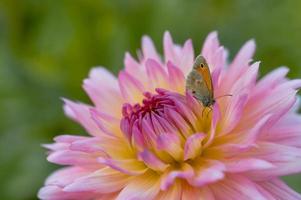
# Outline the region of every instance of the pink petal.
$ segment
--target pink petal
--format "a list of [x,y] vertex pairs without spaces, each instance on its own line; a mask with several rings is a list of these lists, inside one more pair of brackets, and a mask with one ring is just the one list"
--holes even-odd
[[236,176],[233,175],[229,176],[225,179],[224,180],[209,186],[212,191],[213,192],[216,199],[231,200],[235,199],[246,200],[266,200],[266,198],[258,191],[256,186],[253,182],[242,176]]
[[38,193],[38,197],[39,199],[48,200],[64,200],[68,199],[81,200],[87,200],[99,197],[101,195],[97,195],[93,193],[79,192],[72,192],[74,193],[65,192],[61,189],[63,188],[53,185],[49,185],[40,189]]
[[[124,63],[125,67],[125,71],[136,79],[140,82],[145,86],[147,86],[148,82],[147,81],[147,77],[148,79],[144,65],[143,64],[145,63],[138,63],[128,52],[125,54]],[[143,62],[142,60],[141,62]]]
[[[103,148],[102,150],[101,146],[98,144],[101,143],[101,139],[97,138],[90,138],[86,139],[82,139],[77,141],[72,142],[69,148],[74,151],[80,151],[88,153],[103,153]],[[101,154],[103,155],[105,154]]]
[[126,174],[133,175],[138,175],[144,173],[147,169],[145,165],[141,162],[135,159],[127,159],[119,160],[108,158],[97,158],[98,162],[100,163],[108,166],[115,170],[119,171]]
[[183,72],[171,62],[169,61],[167,64],[168,73],[169,77],[169,81],[170,87],[171,88],[175,91],[180,93],[183,94],[185,90],[184,86],[185,84],[185,78]]
[[176,182],[176,183],[172,185],[169,189],[165,191],[161,191],[157,197],[154,199],[161,200],[182,200],[181,195],[182,197],[182,191],[181,184],[178,182]]
[[140,82],[132,76],[126,72],[125,71],[121,71],[119,74],[118,81],[119,79],[119,85],[121,92],[122,96],[126,99],[127,102],[132,103],[136,103],[141,101],[143,97],[144,86],[143,86],[141,82]]
[[159,150],[163,150],[167,152],[173,157],[177,160],[179,160],[183,159],[183,149],[182,149],[180,140],[178,135],[173,133],[166,133],[159,135],[157,139],[157,147]]
[[187,180],[190,184],[194,186],[199,187],[222,180],[225,176],[223,172],[225,169],[225,167],[221,162],[213,160],[203,160],[203,159],[198,162],[197,166],[195,166],[195,175],[191,178]]
[[229,70],[224,73],[223,76],[224,76],[223,85],[224,91],[229,91],[229,90],[234,83],[248,70],[250,61],[251,61],[253,55],[255,50],[255,42],[252,40],[250,40],[242,47],[234,59],[234,60],[229,67]]
[[222,132],[220,135],[222,134],[222,135],[226,134],[236,127],[235,126],[239,123],[244,110],[245,105],[247,101],[247,97],[249,97],[245,94],[240,95],[231,97],[230,96],[231,99],[228,106],[227,107],[224,112],[224,114],[221,122]]
[[108,114],[100,112],[93,108],[90,109],[91,117],[97,125],[98,127],[103,133],[113,137],[115,136],[119,136],[119,138],[122,134],[120,128],[119,129],[120,120]]
[[264,132],[265,133],[261,135],[261,140],[273,142],[279,144],[280,144],[297,147],[301,148],[301,118],[300,116],[295,114],[291,114],[286,116],[279,120],[279,122],[274,125]]
[[140,64],[132,57],[130,53],[127,52],[125,55],[124,61],[125,69],[125,70],[131,74],[137,70],[139,70],[140,66]]
[[119,138],[102,136],[101,138],[101,142],[98,143],[99,147],[108,155],[106,156],[112,157],[118,159],[131,159],[136,158],[135,152],[134,152],[133,148],[131,148],[125,138]]
[[296,100],[295,94],[296,92],[288,88],[284,87],[279,87],[279,88],[271,91],[267,91],[265,97],[262,97],[260,101],[250,101],[246,104],[243,117],[242,116],[241,121],[248,121],[248,123],[241,124],[241,129],[252,126],[258,121],[265,115],[271,113],[279,113],[276,115],[272,115],[273,119],[273,123],[286,112],[288,112],[295,102]]
[[156,171],[163,171],[169,166],[163,162],[155,155],[151,152],[147,150],[142,151],[144,152],[139,153],[139,158],[144,161],[145,164],[150,168]]
[[159,175],[156,174],[152,172],[148,172],[144,174],[133,178],[125,187],[120,193],[116,199],[117,200],[123,200],[146,199],[144,200],[152,199],[159,193],[160,187]]
[[282,181],[279,179],[272,179],[274,180],[260,182],[256,183],[270,193],[275,199],[280,200],[299,200],[301,199],[301,195],[294,191],[290,188]]
[[205,200],[219,200],[215,198],[213,193],[212,192],[209,187],[201,187],[203,188],[192,187],[188,185],[185,185],[182,190],[182,196],[181,200],[200,200],[200,197]]
[[62,143],[71,143],[79,140],[91,138],[91,137],[82,136],[72,135],[58,135],[60,136],[56,136],[54,139],[55,142]]
[[59,150],[61,151],[56,151],[51,153],[47,158],[48,161],[54,163],[62,165],[93,165],[97,164],[96,157],[97,156],[89,153],[87,153],[78,151],[66,150]]
[[49,149],[47,150],[56,151],[64,150],[68,148],[69,148],[70,144],[64,143],[54,143],[52,144],[43,144],[42,147]]
[[282,84],[285,80],[285,77],[289,70],[288,68],[284,67],[280,67],[269,73],[258,82],[252,93],[251,100],[250,100],[251,102],[254,98],[255,100],[257,99],[264,95],[265,95],[266,91],[273,89],[278,85]]
[[216,51],[217,51],[219,47],[219,43],[217,33],[218,32],[214,31],[209,34],[205,40],[202,50],[202,53],[201,53],[206,59],[209,65],[214,61],[214,55]]
[[89,78],[84,80],[83,87],[95,105],[99,108],[104,112],[110,113],[114,115],[115,116],[120,116],[120,109],[122,101],[118,86],[117,78],[112,74],[104,68],[98,67],[100,68],[93,68],[90,72]]
[[156,61],[152,59],[147,59],[145,65],[148,76],[152,84],[153,88],[157,88],[161,87],[163,88],[167,87],[168,81],[168,77],[166,72],[160,64]]
[[[214,91],[217,92],[219,87],[220,89],[220,84],[221,74],[222,70],[226,64],[226,53],[224,48],[222,47],[221,47],[215,52],[214,57],[215,57],[211,66],[209,66],[211,70],[211,73],[213,85],[214,88],[216,88],[218,89]],[[223,95],[218,93],[217,93],[219,95]]]
[[92,107],[83,104],[81,103],[76,103],[66,99],[64,99],[64,104],[65,102],[64,108],[67,114],[69,113],[70,115],[70,111],[72,111],[72,115],[70,116],[69,114],[69,116],[81,124],[91,135],[98,136],[102,134],[98,127],[92,118],[90,112],[90,108]]
[[176,109],[179,112],[177,113],[181,113],[181,114],[184,118],[188,119],[188,121],[192,124],[198,120],[196,116],[194,114],[192,110],[190,109],[189,108],[186,104],[187,103],[183,101],[183,102],[176,99],[174,100]]
[[193,178],[194,174],[193,168],[189,165],[189,164],[185,163],[181,166],[181,169],[177,170],[168,171],[164,173],[161,179],[161,186],[160,186],[163,191],[167,190],[169,187],[175,183],[176,179],[181,178],[179,179],[184,179],[188,181],[192,178]]
[[57,185],[55,186],[63,187],[71,183],[76,179],[80,177],[84,176],[90,173],[95,169],[92,168],[80,167],[76,166],[78,167],[66,167],[58,170],[53,173],[46,179],[45,184],[46,185]]
[[187,140],[185,144],[184,151],[184,160],[191,159],[195,158],[195,157],[201,153],[202,147],[202,142],[205,137],[205,134],[201,133],[197,133],[192,135],[191,135]]
[[143,57],[146,58],[153,59],[158,62],[160,62],[160,58],[158,54],[150,37],[146,36],[145,35],[142,39],[142,47]]
[[179,66],[180,70],[181,69],[185,76],[191,71],[193,65],[194,59],[194,53],[192,41],[189,38],[184,44],[182,51],[181,60]]
[[[204,108],[203,107],[201,103],[199,103],[199,101],[194,98],[191,92],[187,91],[186,94],[186,99],[187,105],[189,108],[194,114],[197,118],[202,118],[202,112]],[[197,120],[195,124],[196,124],[195,126],[201,125],[199,122],[198,124],[199,120]],[[197,130],[199,130],[198,128]]]
[[163,45],[164,54],[165,58],[165,62],[171,61],[175,63],[178,63],[178,61],[175,50],[174,51],[174,46],[172,38],[169,32],[167,30],[164,34]]
[[244,93],[244,91],[252,92],[253,87],[255,86],[256,80],[258,73],[260,62],[254,62],[250,67],[246,69],[246,71],[237,78],[231,87],[231,89],[230,93],[234,95],[236,95],[242,92]]
[[241,172],[257,170],[262,170],[274,168],[274,165],[264,160],[251,158],[241,159],[235,159],[235,158],[231,160],[227,160],[222,163],[224,163],[226,167],[226,171],[231,172],[237,173]]
[[264,180],[271,177],[280,176],[301,172],[301,150],[298,148],[273,143],[263,142],[257,142],[258,148],[254,148],[246,152],[241,153],[240,156],[246,158],[244,157],[249,157],[261,159],[266,161],[274,165],[275,167],[266,170],[262,170],[254,172],[250,172],[249,174],[253,179]]
[[216,102],[213,106],[213,111],[211,125],[210,129],[210,133],[207,137],[206,139],[207,139],[204,145],[204,148],[206,148],[211,145],[211,144],[213,141],[215,137],[217,124],[221,117],[221,115],[219,107],[217,103]]
[[232,72],[236,71],[236,75],[240,74],[241,70],[245,67],[248,62],[250,62],[253,56],[255,51],[256,45],[254,40],[248,40],[239,51],[235,57],[233,61],[230,66],[231,72]]
[[90,192],[105,193],[109,193],[113,192],[118,191],[124,187],[127,183],[129,180],[129,176],[118,171],[112,169],[108,167],[104,168],[87,175],[75,180],[74,182],[66,186],[63,190],[67,192]]
[[244,130],[243,132],[236,132],[235,134],[229,135],[231,142],[240,144],[245,145],[247,145],[255,143],[259,137],[261,132],[266,124],[268,123],[270,118],[271,118],[271,115],[265,115],[267,116],[263,116],[253,127],[248,130]]
[[174,122],[174,123],[181,132],[185,137],[189,137],[189,135],[194,131],[191,128],[182,116],[177,112],[173,109],[166,108],[165,111],[166,115],[170,118],[170,120]]
[[251,148],[255,148],[258,146],[255,144],[240,144],[226,143],[226,144],[214,146],[204,149],[203,154],[206,156],[211,157],[212,154],[216,154],[227,158],[239,155],[242,153],[249,151]]

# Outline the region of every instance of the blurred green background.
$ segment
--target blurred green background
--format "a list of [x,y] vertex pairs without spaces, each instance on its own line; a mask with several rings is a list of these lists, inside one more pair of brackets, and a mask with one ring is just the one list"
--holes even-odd
[[[97,0],[0,0],[0,145],[0,199],[36,199],[37,190],[42,184],[47,175],[58,167],[46,162],[44,149],[40,147],[40,143],[49,143],[55,135],[83,133],[83,129],[65,117],[62,110],[62,104],[60,96],[89,102],[81,87],[81,83],[92,66],[101,65],[105,66],[115,73],[123,67],[123,58],[125,50],[134,53],[140,46],[141,35],[148,34],[153,38],[158,48],[162,53],[162,35],[165,30],[170,30],[176,42],[182,43],[186,38],[193,38],[195,50],[199,52],[203,41],[208,32],[217,30],[224,45],[229,48],[231,58],[242,44],[250,38],[255,38],[257,45],[256,60],[262,60],[261,75],[280,65],[287,65],[292,69],[288,77],[295,78],[300,77],[301,71],[301,1],[265,0],[238,0],[234,1],[222,0],[205,0],[201,1],[193,0],[152,0],[148,1],[134,0],[129,1]],[[292,187],[301,192],[301,176],[294,176],[285,178]]]

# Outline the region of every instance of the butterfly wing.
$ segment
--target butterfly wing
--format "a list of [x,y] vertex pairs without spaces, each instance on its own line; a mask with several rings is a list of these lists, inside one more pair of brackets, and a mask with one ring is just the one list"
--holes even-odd
[[186,81],[186,89],[192,92],[196,98],[197,96],[197,98],[202,101],[203,100],[211,95],[209,90],[208,89],[204,79],[203,78],[201,74],[197,71],[193,69],[188,75]]
[[207,92],[204,92],[208,95],[213,99],[214,98],[213,95],[213,87],[210,71],[208,66],[206,62],[205,63],[201,63],[202,65],[203,66],[199,66],[196,70],[200,75],[202,78],[202,83],[203,81],[202,86],[205,87],[206,87]]
[[214,104],[214,99],[213,86],[210,71],[207,63],[205,59],[205,58],[200,55],[196,58],[192,71],[189,74],[186,81],[186,88],[191,91],[198,100],[200,100],[205,107],[208,107]]

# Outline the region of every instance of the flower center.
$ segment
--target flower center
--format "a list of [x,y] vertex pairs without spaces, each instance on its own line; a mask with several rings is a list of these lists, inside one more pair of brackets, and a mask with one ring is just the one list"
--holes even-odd
[[141,104],[129,105],[131,104],[124,104],[122,112],[124,117],[121,121],[121,129],[131,144],[136,147],[137,146],[143,149],[146,147],[153,147],[157,140],[158,136],[165,134],[175,134],[180,140],[184,140],[194,133],[202,131],[204,133],[208,129],[205,125],[207,120],[199,120],[202,109],[200,104],[195,99],[187,100],[187,96],[161,89],[156,89],[157,94],[152,94],[148,92],[144,93],[145,98],[143,100]]

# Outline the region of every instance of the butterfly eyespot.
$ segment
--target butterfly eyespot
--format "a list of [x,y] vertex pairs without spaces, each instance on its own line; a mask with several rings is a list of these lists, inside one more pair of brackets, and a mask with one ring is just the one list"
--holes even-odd
[[193,94],[197,93],[195,92],[197,91],[192,91]]

